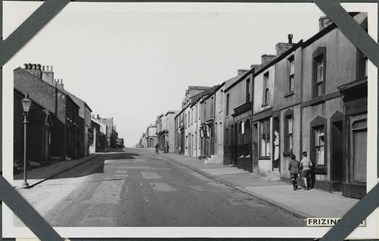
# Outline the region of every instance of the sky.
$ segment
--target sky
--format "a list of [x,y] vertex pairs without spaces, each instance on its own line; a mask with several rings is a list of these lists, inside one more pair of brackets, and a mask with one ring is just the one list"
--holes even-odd
[[[189,85],[213,86],[235,76],[239,69],[249,69],[252,64],[260,64],[262,54],[275,54],[275,45],[279,42],[287,42],[289,33],[293,34],[293,41],[306,40],[318,32],[318,18],[324,14],[313,4],[276,4],[212,3],[206,4],[179,3],[70,3],[3,67],[6,92],[8,84],[13,82],[13,70],[18,67],[23,67],[25,62],[53,66],[56,79],[63,79],[64,88],[82,99],[89,105],[95,115],[98,114],[102,117],[113,117],[119,137],[124,138],[126,146],[134,146],[149,125],[154,124],[157,116],[170,110],[180,110],[185,91]],[[42,3],[38,2],[22,2],[4,1],[4,39],[16,29]]]

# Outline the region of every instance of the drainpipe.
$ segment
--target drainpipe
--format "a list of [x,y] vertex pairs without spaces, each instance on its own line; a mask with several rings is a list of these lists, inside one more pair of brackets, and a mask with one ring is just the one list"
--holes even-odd
[[55,115],[57,118],[57,109],[58,95],[57,83],[55,80]]
[[251,110],[252,116],[251,114],[250,129],[250,140],[251,138],[250,149],[251,156],[252,174],[254,171],[254,158],[253,141],[254,137],[253,136],[253,126],[254,104],[254,86],[255,80],[254,82],[255,66],[251,71]]
[[304,66],[303,59],[303,48],[304,47],[300,46],[301,49],[300,54],[300,78],[301,82],[300,97],[301,98],[300,101],[300,151],[299,156],[301,159],[301,154],[303,150],[303,92],[304,88],[303,73],[303,64]]

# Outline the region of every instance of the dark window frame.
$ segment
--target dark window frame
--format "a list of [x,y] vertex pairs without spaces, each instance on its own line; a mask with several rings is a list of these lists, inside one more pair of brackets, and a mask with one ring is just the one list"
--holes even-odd
[[[318,174],[322,174],[326,175],[328,171],[328,162],[327,158],[328,148],[328,141],[327,137],[328,137],[327,119],[323,117],[319,116],[316,116],[310,123],[310,153],[310,158],[314,164],[314,173]],[[324,134],[324,164],[322,165],[317,164],[316,159],[316,154],[315,135],[315,131],[321,127],[323,128]]]
[[230,97],[229,92],[226,96],[226,116],[230,115],[229,114],[229,107],[230,103],[229,103],[230,101]]
[[[292,109],[288,109],[284,114],[284,150],[283,155],[286,156],[290,156],[293,152],[293,144],[294,132],[293,134],[294,128],[293,129],[294,124],[293,122],[294,120],[294,116],[293,111]],[[289,119],[292,119],[292,131],[291,135],[292,139],[292,148],[290,148],[290,137],[288,125],[289,125]]]
[[[288,63],[288,93],[286,94],[293,93],[294,93],[295,87],[295,56],[293,55],[287,59]],[[293,66],[293,72],[291,72],[292,68]]]
[[251,81],[249,77],[247,80],[246,78],[246,102],[250,102],[250,95],[251,97],[250,90],[250,83]]
[[[266,141],[267,139],[267,135],[269,138],[270,144],[272,141],[270,129],[270,124],[271,118],[267,118],[259,121],[259,130],[258,128],[259,133],[259,137],[258,141],[259,147],[259,159],[270,159],[271,157],[271,152],[270,147],[265,146],[265,153],[262,153],[261,139],[262,135],[262,125],[266,124],[265,139]],[[262,155],[263,154],[265,155]]]
[[[326,58],[327,56],[326,47],[319,47],[313,52],[312,57],[312,66],[313,64],[312,73],[312,93],[313,97],[316,97],[325,95],[326,89]],[[320,84],[317,79],[318,75],[318,64],[322,64],[323,68],[322,72],[323,80]],[[322,85],[321,86],[321,93],[318,92],[319,85]]]
[[267,72],[263,74],[263,86],[262,91],[263,89],[262,100],[262,107],[267,106],[269,101],[269,83],[270,73],[268,70]]

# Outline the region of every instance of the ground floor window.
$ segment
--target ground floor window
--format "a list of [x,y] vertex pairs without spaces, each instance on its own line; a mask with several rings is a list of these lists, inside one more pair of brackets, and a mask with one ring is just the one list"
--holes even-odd
[[[321,116],[317,116],[310,122],[310,158],[315,166],[315,173],[320,174],[327,174],[328,170],[327,156],[327,119]],[[303,150],[306,151],[308,150]]]
[[259,132],[260,138],[260,156],[263,157],[270,157],[270,147],[271,143],[270,132],[270,119],[264,119],[266,120],[260,121],[260,128]]
[[319,126],[314,128],[314,133],[315,143],[314,147],[316,156],[315,157],[315,161],[316,165],[324,166],[325,165],[324,154],[324,147],[325,149],[324,142],[324,126]]

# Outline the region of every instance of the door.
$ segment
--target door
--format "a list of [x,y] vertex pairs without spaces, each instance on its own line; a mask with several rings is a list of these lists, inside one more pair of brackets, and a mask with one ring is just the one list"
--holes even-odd
[[331,127],[331,181],[336,184],[334,185],[336,190],[339,190],[342,183],[344,166],[343,163],[343,145],[344,141],[343,132],[343,124],[342,120],[338,121],[333,121]]

